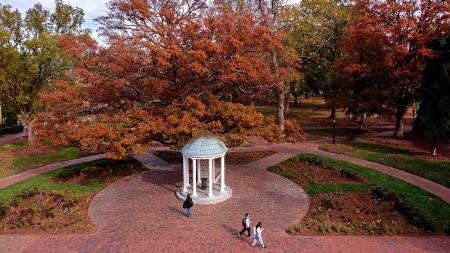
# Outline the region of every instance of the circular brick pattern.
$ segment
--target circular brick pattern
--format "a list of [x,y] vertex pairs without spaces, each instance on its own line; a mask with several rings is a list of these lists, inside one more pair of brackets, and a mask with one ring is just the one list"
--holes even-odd
[[142,174],[130,176],[108,187],[94,198],[89,211],[90,216],[97,226],[97,230],[94,234],[80,235],[0,235],[0,252],[6,252],[225,252],[260,252],[260,248],[250,248],[251,240],[245,237],[237,238],[237,231],[241,229],[241,220],[244,213],[249,212],[254,225],[261,220],[265,229],[263,235],[267,248],[265,252],[413,252],[448,252],[449,237],[417,237],[381,236],[377,237],[359,236],[290,236],[284,231],[289,225],[303,217],[308,209],[308,197],[301,188],[289,180],[267,171],[266,167],[289,158],[290,154],[279,153],[255,162],[247,166],[228,166],[226,171],[227,183],[233,190],[233,197],[224,202],[213,205],[194,205],[193,219],[186,218],[181,207],[182,203],[175,197],[174,190],[181,186],[182,173],[181,165],[170,165],[157,161],[149,156],[141,160],[152,169]]
[[295,221],[303,216],[308,210],[308,197],[300,187],[289,180],[260,168],[228,166],[226,175],[227,183],[233,190],[233,196],[226,201],[212,205],[193,205],[193,219],[185,218],[182,207],[182,202],[176,198],[174,192],[182,183],[182,177],[181,168],[175,171],[153,170],[127,178],[107,188],[95,197],[90,208],[90,216],[100,231],[132,231],[143,230],[147,233],[156,233],[161,229],[168,233],[175,232],[179,236],[189,238],[195,230],[191,231],[190,226],[195,220],[197,230],[211,231],[219,231],[218,236],[226,234],[236,234],[241,225],[241,220],[246,212],[250,212],[253,222],[262,221],[268,234],[286,235],[285,230]]

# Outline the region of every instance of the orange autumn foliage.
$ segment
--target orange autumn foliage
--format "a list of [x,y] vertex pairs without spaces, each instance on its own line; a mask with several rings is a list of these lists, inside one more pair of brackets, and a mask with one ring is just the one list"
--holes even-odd
[[[41,94],[42,98],[46,103],[46,111],[41,123],[40,136],[44,141],[77,146],[89,152],[107,151],[109,157],[119,159],[131,154],[143,151],[146,144],[155,141],[174,147],[179,147],[191,138],[200,135],[216,135],[232,146],[238,145],[249,136],[257,136],[269,141],[277,141],[284,137],[271,118],[266,118],[252,107],[224,101],[223,97],[244,98],[252,99],[268,92],[273,84],[288,77],[282,67],[276,74],[271,71],[271,51],[282,49],[281,39],[274,33],[266,16],[254,13],[247,9],[232,9],[218,1],[209,4],[205,1],[160,1],[112,0],[109,4],[109,13],[98,19],[102,26],[101,31],[109,40],[108,47],[101,47],[92,39],[87,36],[65,36],[60,39],[61,46],[74,63],[73,72],[77,79],[72,84]],[[288,133],[296,139],[302,136],[296,124]]]
[[[79,146],[82,150],[91,152],[106,151],[109,158],[120,159],[132,154],[143,152],[146,144],[152,141],[157,141],[174,148],[178,148],[191,138],[202,135],[210,135],[217,136],[230,146],[238,146],[250,136],[262,138],[271,142],[282,141],[282,135],[272,118],[267,118],[257,112],[254,107],[229,102],[221,101],[210,93],[200,98],[192,96],[180,101],[175,101],[166,107],[149,109],[135,108],[124,111],[117,110],[101,112],[89,115],[84,112],[76,111],[67,115],[67,111],[53,112],[52,117],[45,113],[45,120],[48,124],[40,129],[40,139],[49,143]],[[301,140],[303,136],[298,125],[288,122],[289,136],[290,140]],[[49,101],[66,99],[56,95],[52,100],[52,93],[42,94]],[[53,123],[50,119],[56,119]]]

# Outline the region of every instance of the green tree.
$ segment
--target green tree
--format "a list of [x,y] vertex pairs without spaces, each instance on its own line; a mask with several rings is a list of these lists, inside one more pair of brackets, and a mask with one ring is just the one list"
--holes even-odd
[[83,20],[83,12],[79,9],[66,5],[61,1],[57,0],[55,13],[51,13],[43,8],[41,4],[35,4],[33,8],[29,9],[23,19],[20,12],[7,5],[0,5],[0,98],[1,102],[17,109],[28,130],[29,143],[33,144],[33,122],[36,112],[40,111],[42,107],[38,94],[44,90],[49,89],[54,81],[63,77],[69,68],[70,63],[62,54],[58,44],[58,39],[60,35],[84,32],[81,27]]
[[437,143],[450,139],[450,37],[439,39],[430,43],[430,47],[435,51],[436,55],[427,65],[424,72],[424,76],[420,91],[420,107],[418,111],[418,116],[413,127],[413,131],[426,138],[432,142],[432,154],[436,156],[436,149]]
[[294,42],[295,47],[302,63],[300,71],[304,80],[300,82],[312,90],[323,92],[328,104],[332,109],[331,117],[335,117],[335,111],[338,100],[339,83],[332,70],[332,66],[334,62],[340,55],[338,44],[341,36],[351,17],[350,7],[348,3],[338,0],[305,0],[299,5],[292,6],[288,10],[292,21],[291,38]]

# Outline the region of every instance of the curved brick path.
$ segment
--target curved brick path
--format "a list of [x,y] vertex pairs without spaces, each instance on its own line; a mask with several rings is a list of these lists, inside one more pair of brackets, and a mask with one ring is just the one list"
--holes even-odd
[[150,157],[145,157],[145,163],[154,165],[150,171],[128,177],[108,187],[93,199],[89,213],[98,228],[97,232],[87,235],[43,235],[39,236],[23,235],[0,235],[0,252],[7,252],[261,252],[260,248],[251,248],[248,239],[237,239],[236,234],[243,212],[250,211],[254,221],[263,220],[265,229],[264,238],[268,247],[265,252],[384,252],[449,252],[449,237],[377,237],[311,236],[299,237],[287,235],[283,230],[295,220],[301,218],[307,209],[307,198],[299,187],[290,181],[277,175],[268,172],[264,169],[272,163],[290,156],[286,154],[277,154],[245,166],[228,166],[226,172],[227,182],[233,189],[233,198],[220,204],[207,206],[195,206],[193,219],[188,219],[182,216],[181,203],[174,197],[174,190],[181,182],[181,176],[179,165],[168,165]]
[[245,166],[227,166],[226,181],[233,189],[233,197],[228,201],[215,205],[194,207],[194,219],[183,218],[181,204],[174,196],[174,191],[181,183],[182,178],[180,165],[170,165],[150,156],[142,156],[137,158],[152,169],[148,172],[128,177],[110,186],[96,196],[90,207],[89,214],[98,228],[95,233],[86,235],[0,235],[0,252],[249,252],[262,250],[250,248],[248,239],[237,239],[236,234],[239,228],[242,214],[247,211],[251,212],[253,220],[262,220],[266,229],[264,236],[268,248],[263,251],[270,252],[438,252],[450,252],[450,238],[445,236],[437,237],[382,237],[308,236],[302,237],[290,236],[284,232],[285,228],[304,215],[308,207],[307,198],[301,188],[284,178],[266,171],[266,167],[289,158],[293,154],[299,152],[315,153],[321,151],[309,144],[287,144],[271,147],[280,152]]

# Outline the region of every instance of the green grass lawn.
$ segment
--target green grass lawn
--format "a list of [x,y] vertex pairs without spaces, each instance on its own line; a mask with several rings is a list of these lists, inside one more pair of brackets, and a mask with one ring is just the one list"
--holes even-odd
[[[367,189],[376,189],[386,195],[391,194],[397,196],[400,201],[399,205],[406,215],[412,224],[420,224],[434,230],[443,231],[450,234],[450,205],[443,200],[413,185],[383,173],[373,170],[369,168],[312,154],[299,154],[290,159],[299,162],[307,162],[315,164],[328,166],[347,171],[350,173],[355,173],[367,179],[367,182],[362,183],[342,184],[312,185],[304,188],[307,193],[312,194],[318,194],[330,192],[349,191],[361,191]],[[269,168],[269,170],[289,178],[289,175],[283,174],[280,165],[276,165]]]
[[26,147],[27,141],[23,140],[16,142],[0,146],[0,155],[1,159],[0,164],[0,178],[2,178],[26,171],[28,170],[48,164],[64,161],[74,159],[79,157],[80,153],[78,148],[70,147],[55,151],[47,152],[49,153],[30,155],[23,155],[15,156],[8,153]]
[[[147,170],[137,160],[133,159],[125,161],[119,161],[103,159],[70,166],[30,178],[2,189],[0,189],[0,207],[13,199],[17,194],[35,189],[59,193],[63,193],[73,197],[79,197],[98,192],[105,188],[109,184],[111,179],[122,177],[137,172]],[[79,183],[73,183],[68,180],[64,181],[63,179],[80,176],[81,175],[88,178],[85,182]]]
[[71,166],[33,177],[0,190],[0,232],[13,233],[26,233],[31,230],[47,233],[83,233],[91,231],[94,226],[88,217],[88,209],[92,198],[108,185],[128,175],[147,170],[142,164],[134,159],[119,161],[103,159]]
[[412,154],[409,149],[402,147],[396,147],[361,141],[351,141],[343,143],[344,144],[353,147],[352,151],[345,152],[345,154],[363,159],[397,168],[417,175],[428,179],[448,187],[450,187],[450,162],[440,162],[427,160]]
[[16,150],[20,148],[22,148],[26,146],[27,145],[27,141],[25,140],[21,140],[19,141],[7,144],[0,146],[0,155],[5,153],[6,152]]

